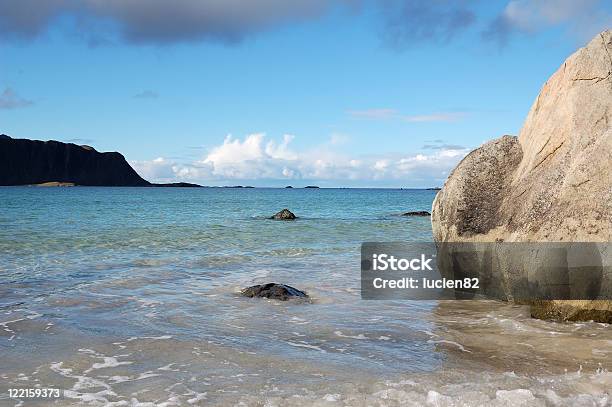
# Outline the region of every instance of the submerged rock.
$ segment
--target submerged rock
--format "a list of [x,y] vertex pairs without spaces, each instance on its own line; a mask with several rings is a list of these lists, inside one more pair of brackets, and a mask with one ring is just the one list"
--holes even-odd
[[408,211],[410,212],[403,213],[402,216],[419,216],[424,217],[431,216],[431,214],[429,212],[425,211]]
[[309,296],[304,292],[288,285],[273,283],[269,283],[261,285],[257,285],[246,288],[241,291],[241,295],[252,298],[256,297],[280,300],[281,301],[285,301],[294,298],[309,298]]
[[[612,238],[612,132],[612,31],[608,30],[598,35],[586,46],[570,56],[543,86],[528,115],[518,137],[505,136],[487,143],[467,155],[451,173],[443,188],[436,196],[432,210],[432,224],[435,241],[443,242],[611,242]],[[532,315],[539,318],[572,319],[591,319],[604,322],[610,322],[610,301],[533,301]],[[490,283],[509,297],[518,281],[508,269],[500,275],[488,276]],[[612,286],[609,279],[600,292],[603,298],[612,298]]]
[[285,208],[271,217],[270,219],[279,220],[295,220],[297,217],[292,212]]

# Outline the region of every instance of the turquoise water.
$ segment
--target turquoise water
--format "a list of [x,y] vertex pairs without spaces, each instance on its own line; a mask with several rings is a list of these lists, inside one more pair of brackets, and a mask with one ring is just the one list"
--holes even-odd
[[[513,399],[570,405],[582,397],[597,403],[605,402],[612,383],[608,370],[612,351],[612,336],[607,326],[593,323],[561,324],[530,319],[526,308],[493,302],[439,302],[361,301],[359,294],[359,247],[363,241],[428,241],[432,238],[429,218],[398,216],[404,211],[429,210],[436,192],[423,190],[312,189],[33,188],[0,188],[0,394],[10,387],[58,387],[68,391],[58,405],[266,405],[373,405],[384,399],[390,405],[423,404],[433,400],[447,406],[452,393],[471,403],[488,405]],[[239,297],[240,288],[269,281],[287,283],[310,293],[313,303],[283,303]],[[286,206],[300,218],[292,223],[266,219]],[[472,388],[471,393],[448,388],[460,384]]]

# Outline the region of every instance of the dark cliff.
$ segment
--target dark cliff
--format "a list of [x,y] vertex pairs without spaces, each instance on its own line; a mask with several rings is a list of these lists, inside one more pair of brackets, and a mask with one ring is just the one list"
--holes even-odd
[[39,184],[47,182],[62,182],[85,186],[153,186],[149,182],[140,177],[119,152],[99,152],[91,147],[53,141],[40,141],[24,139],[13,139],[5,135],[0,135],[0,186]]

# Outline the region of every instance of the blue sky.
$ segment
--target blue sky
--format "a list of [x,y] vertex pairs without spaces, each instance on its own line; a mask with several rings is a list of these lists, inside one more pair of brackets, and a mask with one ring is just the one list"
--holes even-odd
[[611,24],[612,6],[600,1],[440,1],[388,0],[384,1],[350,0],[258,0],[247,3],[236,0],[111,0],[104,2],[97,0],[5,0],[0,6],[0,131],[18,138],[53,139],[91,145],[100,151],[120,151],[144,177],[154,181],[188,181],[211,185],[244,184],[268,186],[317,184],[327,186],[425,187],[439,185],[468,150],[504,134],[517,134],[542,84],[574,50]]

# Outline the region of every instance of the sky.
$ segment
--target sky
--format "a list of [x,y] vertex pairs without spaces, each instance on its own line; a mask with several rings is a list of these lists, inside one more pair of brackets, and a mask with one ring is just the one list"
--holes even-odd
[[451,170],[470,151],[486,141],[507,134],[517,134],[542,85],[573,51],[584,45],[599,32],[612,27],[612,3],[598,0],[427,1],[403,0],[1,0],[0,5],[0,132],[16,138],[55,140],[90,145],[101,151],[119,151],[145,179],[158,182],[186,181],[209,185],[300,186],[313,184],[330,187],[432,187],[442,185]]

